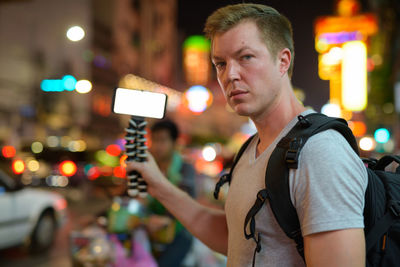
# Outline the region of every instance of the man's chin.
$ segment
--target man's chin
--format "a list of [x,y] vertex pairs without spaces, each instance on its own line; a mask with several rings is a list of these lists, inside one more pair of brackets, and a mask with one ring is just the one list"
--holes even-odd
[[235,113],[240,116],[244,116],[248,117],[250,116],[250,112],[246,109],[235,109]]
[[233,107],[234,112],[238,115],[241,116],[250,116],[251,113],[247,106],[243,104],[238,104]]

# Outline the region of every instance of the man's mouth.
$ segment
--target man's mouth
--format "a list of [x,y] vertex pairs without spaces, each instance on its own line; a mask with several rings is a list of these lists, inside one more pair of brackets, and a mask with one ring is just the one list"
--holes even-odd
[[239,95],[248,93],[246,92],[248,91],[240,90],[235,90],[237,89],[233,90],[229,93],[229,97],[233,97]]

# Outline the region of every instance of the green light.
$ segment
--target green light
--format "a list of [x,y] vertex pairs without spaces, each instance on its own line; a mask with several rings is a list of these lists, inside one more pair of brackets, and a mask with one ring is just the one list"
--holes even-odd
[[184,41],[183,45],[183,49],[185,50],[189,49],[193,49],[201,51],[208,52],[210,51],[210,41],[203,36],[201,35],[194,35],[189,37]]
[[108,166],[114,167],[119,166],[119,158],[114,156],[109,155],[105,150],[100,150],[95,153],[95,158],[97,161],[103,165]]

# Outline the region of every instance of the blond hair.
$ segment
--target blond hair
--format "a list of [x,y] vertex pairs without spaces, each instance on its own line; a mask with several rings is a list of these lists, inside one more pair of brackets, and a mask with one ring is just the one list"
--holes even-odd
[[261,34],[263,40],[275,60],[276,60],[277,55],[282,49],[287,48],[290,50],[292,55],[291,62],[288,72],[289,77],[292,77],[294,56],[294,46],[292,26],[288,19],[273,8],[268,6],[259,4],[244,3],[242,4],[228,5],[213,12],[207,19],[204,29],[207,38],[208,38],[212,41],[215,35],[217,34],[226,32],[243,21],[253,21],[256,25]]

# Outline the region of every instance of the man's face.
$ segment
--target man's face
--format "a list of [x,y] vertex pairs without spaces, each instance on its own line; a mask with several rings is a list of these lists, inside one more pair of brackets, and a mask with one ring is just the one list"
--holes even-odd
[[157,161],[169,160],[172,155],[174,149],[174,145],[175,145],[168,131],[168,130],[161,129],[151,133],[151,146],[150,151],[153,155]]
[[246,21],[241,23],[224,33],[218,34],[214,36],[212,44],[212,61],[216,68],[218,81],[224,93],[228,103],[237,114],[245,116],[256,117],[269,111],[277,100],[280,93],[280,83],[283,75],[279,69],[279,60],[274,60],[265,44],[262,40],[258,29],[254,22]]

